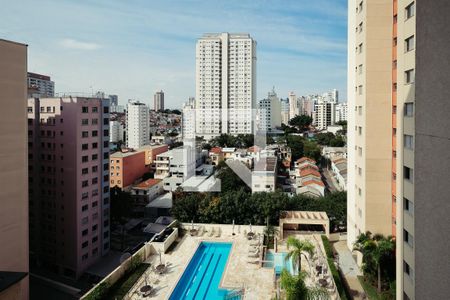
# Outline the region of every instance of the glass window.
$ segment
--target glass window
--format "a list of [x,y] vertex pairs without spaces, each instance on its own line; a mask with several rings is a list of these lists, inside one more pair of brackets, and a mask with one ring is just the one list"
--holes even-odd
[[405,40],[405,52],[407,52],[413,50],[415,46],[414,41],[415,43],[414,35],[411,36],[406,39]]
[[413,136],[411,135],[406,135],[405,133],[404,138],[404,147],[408,149],[411,149],[412,150],[414,146],[413,143],[414,143],[413,140]]
[[412,117],[414,112],[413,110],[414,108],[413,103],[405,103],[405,106],[404,115],[408,117]]
[[415,3],[414,1],[408,5],[405,9],[405,18],[408,19],[414,16],[415,14]]
[[413,83],[415,79],[415,74],[414,69],[410,69],[410,70],[405,71],[405,83],[408,84]]

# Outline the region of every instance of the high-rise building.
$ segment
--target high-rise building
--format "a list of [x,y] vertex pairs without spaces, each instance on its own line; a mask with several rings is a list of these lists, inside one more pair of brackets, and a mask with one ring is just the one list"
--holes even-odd
[[335,123],[342,121],[347,121],[348,115],[348,107],[346,102],[342,102],[335,105]]
[[150,119],[148,107],[143,103],[136,101],[130,100],[127,105],[126,116],[126,136],[127,144],[126,142],[128,148],[137,149],[145,145],[149,144],[150,135],[149,130],[149,119]]
[[65,98],[28,98],[28,143],[30,218],[30,259],[47,269],[75,279],[80,277],[86,269],[109,251],[110,226],[109,211],[109,100],[96,98],[67,97]]
[[305,97],[302,97],[301,104],[302,102],[302,109],[301,113],[302,115],[306,115],[311,117],[313,116],[314,108],[314,103],[313,99],[309,96]]
[[258,111],[259,119],[258,129],[264,132],[269,132],[281,126],[281,103],[275,91],[273,90],[268,93],[268,97],[264,99],[260,100],[259,105]]
[[253,111],[256,107],[256,41],[248,34],[212,33],[214,34],[204,34],[196,43],[196,134],[208,138],[216,136],[222,133],[237,134],[249,134],[253,132]]
[[192,97],[191,96],[187,102],[183,104],[182,115],[182,133],[183,139],[195,139],[195,119],[196,115],[195,108],[195,98]]
[[289,109],[289,119],[293,119],[295,116],[300,114],[300,111],[299,111],[297,98],[294,92],[290,92],[288,97],[289,101],[290,108]]
[[335,123],[335,118],[336,114],[335,109],[335,102],[331,101],[327,101],[326,99],[321,98],[315,106],[314,113],[314,124],[318,130],[325,130],[328,126],[336,124]]
[[157,92],[154,95],[154,110],[157,111],[164,110],[164,93],[162,90]]
[[27,45],[17,43],[0,39],[0,102],[2,107],[0,111],[0,137],[2,141],[0,145],[0,239],[1,244],[0,251],[0,299],[29,299],[29,279],[28,275],[29,269],[29,258],[28,193],[27,129],[26,120],[27,78]]
[[[359,168],[366,168],[362,173],[367,178],[368,174],[377,175],[376,186],[377,194],[373,206],[362,208],[361,215],[373,215],[379,225],[368,226],[360,231],[369,230],[374,233],[392,234],[396,236],[397,277],[396,282],[397,299],[447,299],[450,292],[448,283],[439,278],[450,278],[450,269],[446,264],[450,259],[448,239],[444,238],[450,226],[448,199],[450,188],[447,175],[450,168],[450,135],[447,129],[450,125],[450,105],[446,97],[446,88],[450,83],[450,67],[446,62],[450,61],[449,42],[441,37],[450,35],[450,29],[445,11],[450,11],[450,2],[442,0],[427,2],[407,0],[362,1],[354,0],[349,2],[349,49],[356,49],[357,54],[349,53],[349,91],[354,88],[357,94],[349,93],[350,110],[349,115],[349,150],[355,145],[357,152],[350,161],[352,151],[349,152],[349,192],[353,184],[358,191]],[[360,202],[355,193],[349,193],[348,238],[360,232],[351,232],[357,213],[351,209]],[[374,162],[359,167],[357,158],[360,147],[362,153],[374,153]],[[366,119],[380,117],[371,128]],[[362,146],[358,146],[359,136],[366,137]],[[372,99],[378,98],[377,102],[367,99],[372,92]],[[389,152],[390,156],[387,163],[384,156]],[[351,166],[356,163],[355,169]]]
[[27,76],[28,88],[31,90],[33,90],[32,95],[36,95],[40,97],[54,97],[54,82],[52,81],[51,80],[50,76],[34,73],[28,72]]
[[116,95],[109,95],[108,97],[110,101],[110,107],[114,106],[118,106],[118,96]]
[[110,142],[113,143],[117,143],[124,140],[124,127],[122,123],[118,120],[111,120],[110,123]]
[[349,248],[353,249],[353,244],[359,234],[367,231],[387,235],[392,233],[391,202],[391,181],[392,129],[391,100],[392,78],[392,0],[381,0],[371,1],[349,0],[348,12],[348,105],[350,109],[348,116],[348,159],[347,224],[348,228],[347,243]]
[[289,100],[288,98],[282,99],[282,98],[280,99],[281,105],[281,123],[288,125],[289,121],[289,115],[290,107]]

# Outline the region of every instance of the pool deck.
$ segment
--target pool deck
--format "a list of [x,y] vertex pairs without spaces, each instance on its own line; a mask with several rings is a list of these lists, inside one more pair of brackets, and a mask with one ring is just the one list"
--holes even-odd
[[[145,278],[147,278],[147,283],[155,287],[155,292],[147,299],[169,299],[172,292],[183,273],[201,241],[218,242],[229,242],[233,244],[221,282],[220,288],[235,289],[245,288],[245,295],[243,299],[272,299],[274,295],[274,270],[271,268],[263,268],[258,264],[248,262],[251,258],[247,258],[250,242],[244,234],[244,228],[240,234],[241,228],[236,227],[236,235],[233,236],[229,227],[221,226],[221,237],[209,237],[210,228],[206,225],[206,232],[201,236],[191,236],[187,234],[180,239],[174,249],[165,254],[162,254],[162,262],[170,264],[167,272],[163,275],[159,275],[154,272],[151,267],[147,270],[130,292],[128,299],[143,299],[137,292],[137,289],[145,284]],[[159,264],[159,255],[152,255],[147,261],[153,266]],[[263,226],[253,226],[253,232],[262,233]],[[245,231],[250,231],[247,227]]]

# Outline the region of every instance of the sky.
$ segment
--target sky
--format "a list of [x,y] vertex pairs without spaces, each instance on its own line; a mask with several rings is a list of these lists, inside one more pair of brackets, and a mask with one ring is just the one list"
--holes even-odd
[[102,91],[108,94],[117,94],[120,102],[124,104],[129,99],[139,100],[153,106],[153,94],[161,88],[165,93],[165,108],[179,108],[191,96],[195,96],[195,42],[204,32],[248,32],[257,42],[257,99],[263,99],[274,86],[279,96],[285,98],[291,90],[298,95],[322,93],[335,88],[339,90],[341,100],[346,100],[347,36],[347,0],[222,0],[195,1],[185,0],[39,0],[1,1],[0,20],[0,38],[11,40],[28,44],[28,71],[49,75],[55,83],[55,92],[64,93]]

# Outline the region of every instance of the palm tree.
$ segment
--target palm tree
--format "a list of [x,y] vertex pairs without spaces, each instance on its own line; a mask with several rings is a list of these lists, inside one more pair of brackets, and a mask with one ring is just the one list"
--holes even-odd
[[307,275],[306,272],[301,272],[297,275],[292,275],[284,268],[281,274],[281,286],[286,292],[286,300],[318,300],[329,299],[329,296],[326,290],[319,288],[311,288],[307,287],[304,281]]
[[290,236],[287,240],[287,245],[288,251],[291,247],[293,249],[288,252],[288,253],[286,257],[286,260],[291,259],[292,257],[292,259],[295,263],[297,266],[299,274],[301,270],[301,255],[305,253],[304,252],[308,253],[312,256],[314,253],[315,246],[310,242],[308,241],[301,241],[296,238],[292,236]]
[[363,260],[364,264],[370,264],[376,268],[377,272],[377,286],[378,292],[381,292],[381,270],[382,260],[392,254],[395,249],[395,242],[392,236],[385,237],[380,234],[376,234],[372,236],[371,232],[367,232],[359,235],[354,245],[353,250],[361,252],[363,256]]
[[264,230],[264,235],[268,236],[267,237],[267,241],[268,245],[269,245],[271,241],[272,241],[274,236],[276,236],[278,233],[278,229],[274,227],[276,226],[271,225],[267,225]]

